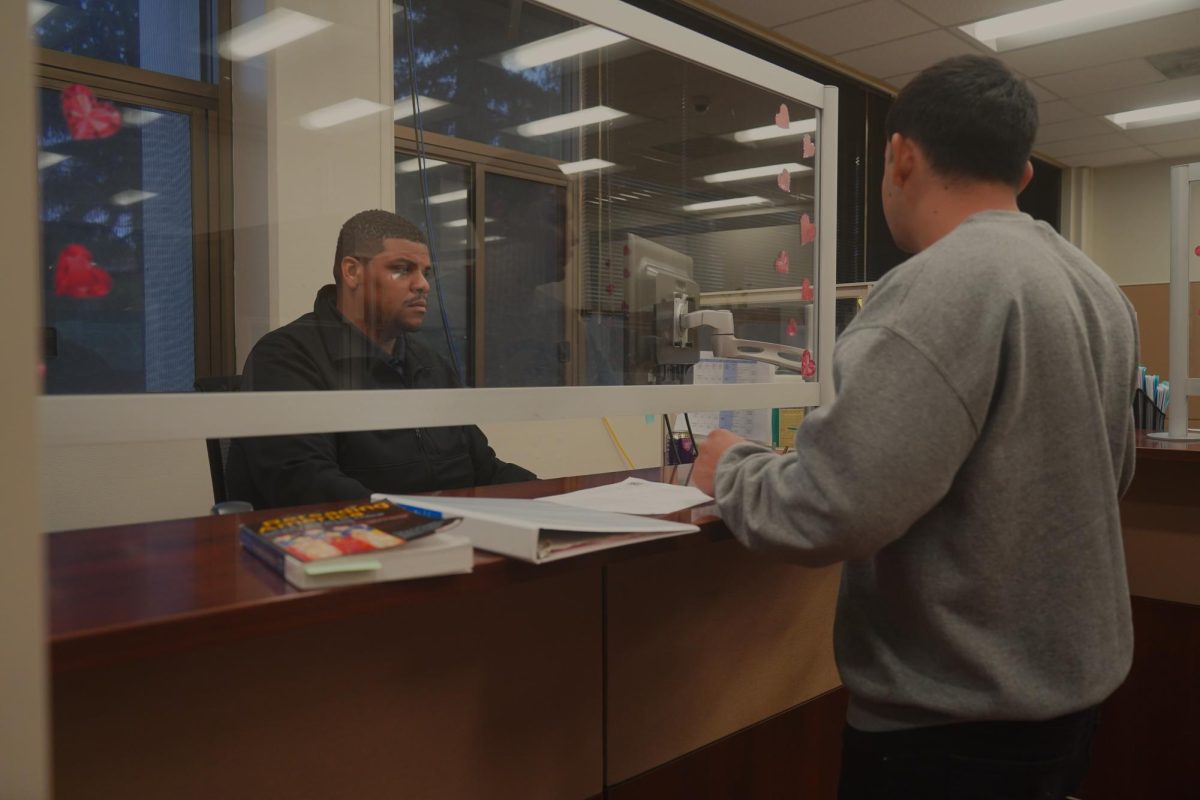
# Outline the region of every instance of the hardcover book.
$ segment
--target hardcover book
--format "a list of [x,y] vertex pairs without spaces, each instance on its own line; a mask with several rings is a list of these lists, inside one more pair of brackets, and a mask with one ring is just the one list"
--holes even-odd
[[340,508],[271,518],[255,524],[242,526],[239,535],[243,546],[299,588],[320,588],[395,579],[470,572],[473,564],[471,544],[465,537],[439,531],[456,523],[454,518],[435,519],[414,513],[387,500],[358,503]]

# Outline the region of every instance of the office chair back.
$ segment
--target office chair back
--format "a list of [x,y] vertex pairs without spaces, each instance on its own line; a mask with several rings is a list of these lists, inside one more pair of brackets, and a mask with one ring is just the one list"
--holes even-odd
[[[220,514],[253,510],[249,503],[229,499],[225,477],[231,440],[227,438],[206,439],[206,445],[214,500],[213,513]],[[194,389],[199,392],[229,392],[238,391],[240,387],[240,375],[196,378]]]

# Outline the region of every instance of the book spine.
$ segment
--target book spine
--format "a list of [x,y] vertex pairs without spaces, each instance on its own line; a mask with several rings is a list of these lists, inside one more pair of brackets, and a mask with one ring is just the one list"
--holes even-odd
[[239,535],[243,547],[263,561],[281,575],[285,575],[286,561],[286,555],[279,551],[269,542],[249,528],[242,526]]

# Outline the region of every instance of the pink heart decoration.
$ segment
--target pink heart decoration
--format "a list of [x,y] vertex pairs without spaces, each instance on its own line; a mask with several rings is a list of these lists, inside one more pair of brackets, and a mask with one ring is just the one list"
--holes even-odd
[[798,332],[798,326],[796,320],[792,317],[788,322],[786,329],[786,335],[789,337],[795,337]]
[[92,262],[92,255],[86,247],[78,244],[69,244],[61,251],[56,262],[54,275],[55,281],[54,291],[57,296],[84,299],[104,297],[111,291],[113,280],[109,273]]
[[115,135],[120,129],[122,120],[120,113],[112,103],[97,100],[89,88],[81,84],[71,84],[62,89],[61,100],[62,112],[72,138],[76,140],[84,140],[105,138]]
[[816,369],[815,362],[808,350],[802,352],[801,365],[801,375],[806,379],[811,379],[815,374]]
[[786,274],[789,272],[790,264],[790,258],[788,252],[785,250],[780,250],[774,263],[776,272],[780,274]]
[[801,295],[802,301],[811,302],[814,295],[812,286],[808,278],[803,278],[801,285]]
[[781,104],[779,111],[774,118],[775,124],[782,129],[786,129],[790,128],[790,116],[788,108],[786,104]]
[[1194,251],[1196,256],[1200,257],[1200,246],[1197,246]]
[[802,141],[803,155],[803,159],[812,158],[816,153],[816,147],[810,134],[805,134]]
[[791,188],[791,173],[786,168],[782,170],[777,179],[777,184],[781,191],[786,192],[790,192]]
[[805,245],[814,241],[817,233],[817,229],[807,213],[802,215],[800,223],[801,231],[801,244]]

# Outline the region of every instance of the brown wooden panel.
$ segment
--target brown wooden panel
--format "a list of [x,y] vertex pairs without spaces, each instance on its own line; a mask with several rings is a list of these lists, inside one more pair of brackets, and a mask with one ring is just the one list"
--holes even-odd
[[1196,765],[1200,749],[1200,652],[1200,607],[1135,597],[1133,601],[1135,636],[1134,664],[1128,678],[1103,707],[1089,773],[1081,796],[1090,800],[1131,800],[1135,798],[1200,798],[1200,771]]
[[607,781],[615,784],[758,722],[841,685],[832,655],[832,628],[840,571],[838,567],[815,570],[763,559],[730,539],[705,547],[612,563],[607,568]]
[[1120,504],[1127,568],[1131,595],[1200,605],[1200,508],[1197,496],[1200,490],[1200,462],[1142,460],[1140,454],[1133,484]]
[[403,607],[124,664],[56,675],[53,684],[53,746],[56,798],[290,798],[544,798],[551,800],[594,796],[602,791],[602,651],[600,566],[537,581],[456,596],[415,609]]
[[841,754],[841,735],[848,699],[847,691],[839,688],[650,771],[609,788],[607,800],[661,800],[665,798],[763,800],[783,799],[836,800]]

